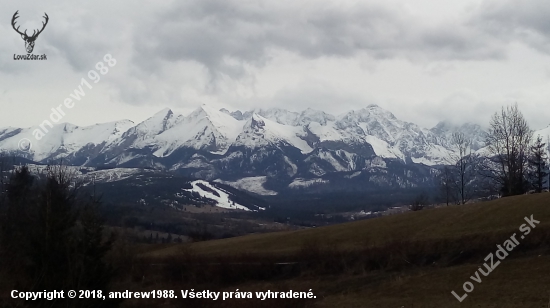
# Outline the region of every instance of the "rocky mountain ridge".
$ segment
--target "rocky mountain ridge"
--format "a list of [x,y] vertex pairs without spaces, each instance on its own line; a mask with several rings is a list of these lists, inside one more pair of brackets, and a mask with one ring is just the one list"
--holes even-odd
[[[458,127],[442,122],[430,129],[398,119],[390,112],[376,105],[371,105],[358,110],[353,110],[337,116],[309,108],[301,112],[293,112],[278,108],[231,112],[225,109],[217,110],[208,106],[201,106],[187,116],[176,114],[167,108],[138,124],[125,120],[82,127],[67,123],[55,125],[41,140],[34,140],[32,133],[38,127],[24,128],[0,128],[0,151],[42,163],[61,160],[65,163],[78,166],[145,167],[175,172],[193,178],[219,181],[260,194],[274,194],[297,190],[334,189],[350,189],[386,187],[418,187],[431,184],[435,166],[448,164],[453,151],[450,141],[451,133],[461,131],[473,140],[473,151],[483,147],[484,131],[479,125],[467,123]],[[33,141],[31,149],[21,149],[19,142],[23,137]]]

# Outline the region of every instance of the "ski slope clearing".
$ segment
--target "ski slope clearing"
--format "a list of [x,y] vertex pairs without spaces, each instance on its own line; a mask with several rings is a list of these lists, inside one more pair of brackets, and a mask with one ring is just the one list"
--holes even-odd
[[239,210],[252,211],[244,206],[234,202],[229,199],[229,194],[225,191],[210,184],[209,182],[201,180],[197,180],[190,183],[193,188],[184,190],[189,191],[198,192],[202,196],[216,201],[218,207],[229,209],[235,209]]

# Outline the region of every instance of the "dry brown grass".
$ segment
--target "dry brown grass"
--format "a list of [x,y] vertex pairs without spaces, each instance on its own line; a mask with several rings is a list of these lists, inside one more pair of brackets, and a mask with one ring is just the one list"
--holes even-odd
[[[434,307],[484,307],[515,308],[519,307],[532,308],[546,307],[550,288],[550,276],[546,274],[550,271],[550,256],[534,256],[533,257],[510,260],[506,260],[497,267],[488,277],[484,277],[481,284],[474,283],[475,287],[474,291],[461,303],[455,299],[451,293],[452,289],[462,296],[462,285],[478,268],[478,264],[470,264],[447,268],[437,269],[427,269],[417,273],[400,273],[386,279],[378,285],[369,285],[368,283],[361,287],[337,294],[332,294],[316,304],[316,307],[420,307],[425,308]],[[345,280],[340,284],[347,284]]]
[[[232,291],[299,290],[313,290],[318,297],[314,300],[299,301],[295,300],[232,300],[223,302],[201,301],[185,301],[196,307],[458,307],[547,307],[550,288],[550,212],[550,193],[505,198],[490,202],[428,210],[308,230],[252,235],[243,237],[182,245],[157,246],[141,254],[128,271],[134,277],[122,288],[131,289],[189,288]],[[501,264],[487,277],[482,277],[482,284],[474,283],[475,289],[461,304],[451,294],[452,289],[463,295],[462,286],[484,261],[484,257],[513,233],[519,233],[518,228],[524,221],[524,217],[532,216],[541,222]],[[162,303],[168,308],[182,305],[181,300]],[[126,307],[143,307],[144,302],[128,301]],[[298,261],[294,265],[282,267],[274,263],[283,261]]]
[[[252,253],[276,255],[292,254],[298,251],[304,242],[319,241],[328,246],[336,246],[346,249],[362,249],[367,244],[377,246],[396,240],[405,241],[418,241],[459,238],[464,236],[478,234],[486,234],[498,232],[514,232],[522,223],[525,216],[534,215],[534,218],[541,221],[540,227],[550,226],[550,193],[537,194],[511,197],[488,202],[448,207],[408,213],[324,227],[302,230],[250,235],[241,237],[196,243],[192,244],[193,249],[197,254],[214,255],[236,255],[246,253]],[[177,256],[182,246],[178,244],[148,251],[144,256],[157,257]]]

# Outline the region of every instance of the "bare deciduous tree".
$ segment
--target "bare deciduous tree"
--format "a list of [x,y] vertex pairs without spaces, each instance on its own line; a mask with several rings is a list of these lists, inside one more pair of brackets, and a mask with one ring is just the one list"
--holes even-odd
[[456,180],[453,171],[450,166],[445,166],[441,171],[439,175],[439,181],[441,192],[447,206],[451,203],[455,203],[457,199],[456,196]]
[[429,205],[429,199],[428,195],[424,192],[423,192],[416,196],[411,205],[409,205],[409,209],[412,211],[418,211],[423,209],[427,206]]
[[517,104],[505,107],[502,107],[501,111],[494,114],[490,123],[490,127],[486,136],[486,142],[492,164],[491,165],[489,175],[500,185],[502,194],[505,196],[521,194],[526,191],[526,182],[525,177],[527,166],[529,148],[532,137],[532,132],[522,114],[519,110]]
[[454,152],[450,154],[453,161],[457,177],[456,188],[458,192],[459,200],[458,200],[460,204],[465,204],[471,197],[471,192],[469,188],[469,184],[472,179],[472,171],[474,159],[472,157],[473,153],[471,147],[472,141],[465,136],[463,132],[456,132],[452,134],[451,142]]

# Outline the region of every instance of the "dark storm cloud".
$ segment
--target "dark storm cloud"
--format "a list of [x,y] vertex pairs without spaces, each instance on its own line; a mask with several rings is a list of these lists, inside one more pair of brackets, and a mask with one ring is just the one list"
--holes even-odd
[[[418,19],[399,6],[365,4],[346,7],[317,2],[313,5],[293,2],[282,4],[276,2],[195,0],[180,2],[151,18],[139,28],[135,35],[136,60],[141,58],[171,61],[195,61],[204,65],[214,76],[220,72],[236,79],[246,73],[243,64],[262,66],[269,59],[270,51],[280,49],[294,53],[306,58],[333,57],[352,57],[362,52],[379,59],[400,57],[415,60],[429,61],[433,60],[472,59],[478,60],[502,58],[505,52],[496,41],[473,28],[462,24],[431,24]],[[150,62],[138,62],[145,69],[153,71],[156,64]]]

